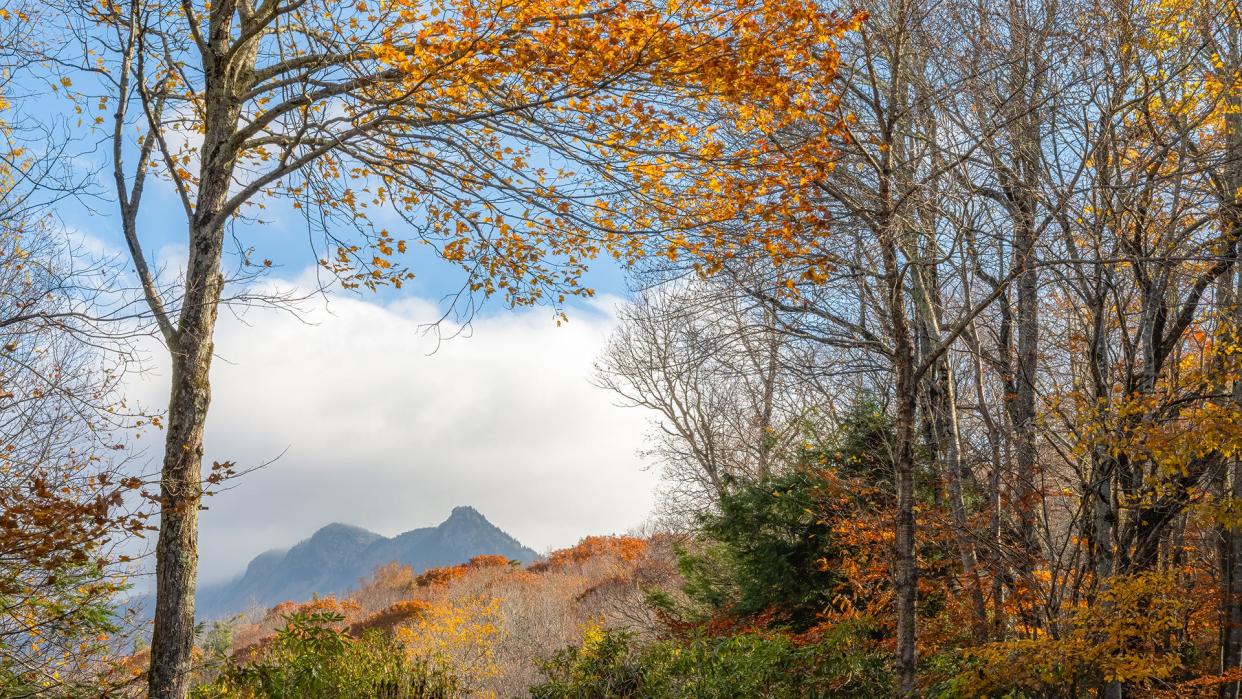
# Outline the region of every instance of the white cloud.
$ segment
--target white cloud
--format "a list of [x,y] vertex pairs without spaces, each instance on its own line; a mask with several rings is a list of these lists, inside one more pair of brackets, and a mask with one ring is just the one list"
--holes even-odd
[[[212,377],[213,398],[207,431],[207,460],[231,460],[246,467],[284,454],[277,462],[234,483],[238,487],[210,498],[202,519],[201,568],[204,582],[237,574],[251,557],[269,548],[289,546],[330,521],[348,522],[388,535],[440,522],[456,504],[472,504],[493,522],[538,551],[568,545],[587,534],[621,531],[640,524],[651,511],[654,476],[644,470],[637,454],[645,428],[645,415],[613,404],[612,396],[590,385],[591,366],[614,322],[609,311],[578,311],[560,328],[546,309],[488,315],[474,320],[472,335],[447,341],[432,355],[436,340],[420,331],[420,325],[438,317],[434,304],[412,298],[387,306],[335,295],[297,318],[274,311],[250,311],[241,320],[222,312]],[[166,371],[156,371],[135,383],[136,398],[158,405],[167,395]]]

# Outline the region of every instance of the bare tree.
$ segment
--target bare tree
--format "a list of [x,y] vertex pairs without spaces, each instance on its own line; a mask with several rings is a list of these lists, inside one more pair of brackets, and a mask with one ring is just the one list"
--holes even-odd
[[671,514],[683,516],[709,507],[741,484],[770,476],[802,436],[809,413],[823,401],[810,394],[801,383],[786,333],[776,326],[769,308],[730,285],[714,282],[671,282],[649,289],[619,311],[620,328],[612,336],[597,367],[598,384],[618,394],[625,403],[655,411],[653,443],[647,455],[662,467],[666,481],[673,489],[666,504]]

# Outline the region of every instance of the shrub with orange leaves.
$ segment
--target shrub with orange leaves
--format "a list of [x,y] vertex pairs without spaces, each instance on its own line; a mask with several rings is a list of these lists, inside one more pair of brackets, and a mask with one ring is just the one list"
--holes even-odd
[[398,602],[371,615],[360,621],[350,625],[348,630],[351,636],[359,636],[367,630],[376,629],[387,631],[392,631],[399,625],[410,621],[427,612],[431,606],[427,601],[410,599]]
[[426,587],[440,585],[445,585],[465,575],[469,569],[466,565],[453,566],[429,569],[421,574],[416,578],[416,584],[420,587]]
[[482,555],[472,558],[466,565],[472,569],[491,568],[502,567],[512,565],[511,559],[498,555]]
[[589,536],[584,538],[576,545],[570,548],[553,551],[545,560],[532,565],[531,570],[537,572],[567,565],[571,563],[581,563],[591,559],[608,556],[624,561],[633,561],[646,551],[647,541],[636,537],[628,536]]
[[334,595],[326,595],[321,597],[317,596],[306,602],[299,604],[291,611],[284,614],[295,613],[317,614],[321,613],[338,614],[342,616],[359,611],[360,607],[357,602],[350,598],[341,599]]
[[460,565],[428,569],[414,579],[415,586],[424,587],[439,585],[444,585],[465,575],[471,571],[492,568],[508,567],[513,564],[507,557],[496,555],[481,555],[471,559],[466,563]]

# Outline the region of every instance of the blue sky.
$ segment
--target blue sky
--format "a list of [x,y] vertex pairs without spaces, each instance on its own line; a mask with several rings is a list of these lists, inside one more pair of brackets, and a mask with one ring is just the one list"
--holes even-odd
[[[285,278],[296,276],[317,263],[311,236],[317,246],[319,233],[310,233],[303,212],[295,209],[286,200],[264,201],[265,209],[256,211],[255,220],[237,220],[231,226],[227,250],[226,269],[233,269],[239,261],[234,240],[245,248],[253,248],[252,260],[273,260],[275,276]],[[184,211],[171,185],[161,179],[149,178],[140,213],[139,229],[147,258],[153,262],[176,259],[186,247],[186,228]],[[386,302],[410,296],[426,299],[439,299],[457,291],[466,277],[463,269],[435,257],[426,246],[411,244],[403,260],[417,276],[400,290],[384,288],[377,292],[363,291],[358,296]],[[67,227],[97,239],[118,250],[123,250],[125,245],[107,172],[101,172],[94,177],[96,190],[103,196],[61,201],[55,212]],[[585,284],[601,295],[624,295],[626,291],[625,270],[611,258],[598,259],[585,279]],[[399,238],[412,237],[405,224],[388,210],[374,211],[375,219]],[[505,311],[503,299],[488,300],[485,309],[492,313]],[[592,305],[580,299],[570,299],[568,309],[590,309]],[[107,163],[85,156],[78,156],[83,161],[92,160],[92,168],[107,167]]]
[[[70,177],[87,185],[79,196],[59,200],[53,210],[66,227],[122,252],[124,248],[112,176],[110,133],[112,115],[108,109],[100,110],[88,77],[74,75],[74,91],[87,96],[71,102],[52,74],[40,79],[24,78],[6,88],[14,95],[6,117],[28,144],[37,150],[42,132],[54,133],[54,141],[65,144],[65,161],[72,171]],[[252,260],[270,259],[274,264],[274,276],[284,278],[298,276],[316,263],[304,210],[296,210],[287,199],[262,199],[262,207],[248,206],[244,212],[253,219],[238,219],[231,223],[225,271],[237,265],[236,247],[253,248]],[[385,303],[409,295],[426,299],[439,299],[458,290],[465,277],[462,269],[436,258],[426,246],[414,244],[414,232],[389,209],[384,207],[368,211],[376,225],[412,242],[404,260],[417,277],[402,289],[363,293]],[[164,179],[149,176],[139,216],[139,229],[148,260],[155,262],[177,258],[186,245],[185,213],[172,185]],[[596,261],[583,282],[600,295],[625,295],[625,270],[611,258],[602,257]],[[131,143],[124,154],[127,175],[132,172],[137,148]],[[487,312],[504,312],[502,298],[486,303]],[[571,298],[566,308],[592,308],[590,302]],[[314,244],[322,247],[321,233],[315,233]],[[92,126],[95,116],[104,118],[103,124]],[[531,159],[536,166],[542,158],[534,152]],[[140,123],[129,130],[137,135]],[[75,113],[76,105],[82,106],[82,114]],[[197,163],[187,166],[194,172]]]

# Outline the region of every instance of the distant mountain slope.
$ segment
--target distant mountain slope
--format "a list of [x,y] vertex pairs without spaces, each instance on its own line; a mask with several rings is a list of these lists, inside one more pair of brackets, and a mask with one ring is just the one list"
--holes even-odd
[[462,563],[475,556],[493,554],[528,563],[538,558],[537,554],[491,523],[473,507],[459,506],[438,526],[417,529],[389,538],[359,527],[337,523],[329,524],[286,551],[269,551],[254,558],[240,577],[229,583],[200,588],[197,601],[199,619],[214,619],[244,610],[253,604],[267,607],[286,600],[305,600],[316,594],[340,593],[354,587],[378,567],[393,561],[412,567],[417,573],[430,568]]

